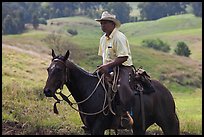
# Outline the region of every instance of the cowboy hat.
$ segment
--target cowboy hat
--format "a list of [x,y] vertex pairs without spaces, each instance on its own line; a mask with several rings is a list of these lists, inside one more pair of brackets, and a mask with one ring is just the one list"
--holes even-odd
[[100,19],[94,19],[99,22],[106,20],[111,21],[113,21],[115,24],[117,29],[118,28],[119,28],[121,24],[119,20],[116,19],[116,15],[114,15],[107,12],[109,11],[104,11],[102,14]]

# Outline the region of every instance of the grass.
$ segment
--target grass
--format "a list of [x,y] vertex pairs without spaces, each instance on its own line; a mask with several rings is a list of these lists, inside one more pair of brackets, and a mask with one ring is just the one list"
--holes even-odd
[[[176,107],[178,115],[180,122],[181,131],[187,131],[192,134],[197,134],[201,135],[202,133],[202,97],[202,93],[200,89],[197,89],[195,92],[186,94],[176,93],[173,94],[176,104],[177,107]],[[194,125],[196,126],[191,126]]]
[[[58,109],[62,115],[58,116],[54,114],[52,109],[53,107],[54,100],[50,98],[50,99],[45,98],[43,94],[43,87],[45,83],[46,77],[46,69],[49,62],[45,59],[43,60],[39,57],[34,57],[27,54],[19,53],[9,49],[3,47],[3,61],[2,66],[3,64],[2,91],[2,106],[3,110],[2,114],[2,118],[4,122],[9,121],[14,121],[25,124],[26,123],[32,126],[28,128],[30,129],[25,129],[26,134],[30,134],[28,133],[39,128],[48,128],[57,130],[58,129],[65,126],[71,125],[73,131],[75,131],[74,125],[80,123],[79,117],[77,112],[73,111],[69,111],[67,104],[59,105]],[[78,117],[78,123],[76,118]],[[29,70],[31,71],[24,71]]]
[[184,41],[189,47],[192,53],[191,57],[194,59],[201,61],[202,59],[202,51],[198,51],[198,49],[202,49],[202,37],[201,39],[202,33],[202,22],[201,18],[196,17],[190,14],[184,14],[186,15],[173,16],[162,18],[158,20],[154,21],[146,21],[134,23],[127,23],[121,26],[121,31],[125,33],[129,40],[130,44],[136,46],[140,46],[142,41],[146,39],[156,39],[158,38],[166,42],[170,45],[171,49],[171,53],[173,53],[173,50],[176,46],[177,42],[182,41]]
[[[2,120],[4,123],[8,121],[15,121],[24,125],[26,125],[21,134],[33,134],[41,129],[51,130],[56,134],[83,134],[83,133],[80,127],[82,124],[78,113],[72,109],[64,102],[57,105],[60,114],[58,115],[54,114],[52,109],[55,102],[52,98],[44,98],[43,90],[47,77],[46,69],[50,62],[50,58],[44,55],[50,55],[51,50],[47,44],[41,40],[54,30],[55,30],[66,40],[73,44],[71,54],[70,56],[75,63],[86,70],[93,72],[96,68],[97,65],[101,64],[101,60],[97,55],[99,39],[102,34],[99,25],[93,20],[82,17],[72,17],[70,18],[53,19],[52,22],[61,22],[67,25],[41,26],[42,29],[36,30],[30,30],[23,34],[2,36],[3,43],[12,45],[23,49],[27,51],[31,50],[39,54],[39,56],[17,51],[6,47],[2,47]],[[175,32],[172,25],[169,29],[159,28],[157,29],[153,28],[161,25],[161,22],[165,23],[168,22],[170,17],[156,21],[146,22],[140,22],[133,24],[124,24],[121,28],[128,36],[130,42],[133,59],[133,64],[137,67],[142,66],[149,73],[151,77],[162,81],[172,92],[176,102],[177,111],[181,124],[181,132],[189,132],[193,134],[202,134],[202,110],[201,112],[202,104],[202,87],[199,88],[202,81],[201,70],[202,66],[199,61],[202,61],[201,53],[202,33],[199,23],[199,19],[195,18],[190,15],[183,15],[185,16],[171,17],[174,22],[174,26],[176,26],[175,21],[182,18],[189,18],[196,21],[195,25],[193,21],[187,23],[184,28],[180,25]],[[165,53],[142,47],[139,45],[142,39],[158,37],[166,40],[174,45],[176,41],[183,40],[187,42],[192,50],[192,59],[190,58],[176,56],[172,54]],[[65,30],[70,28],[74,24],[76,25],[71,29],[75,29],[78,31],[78,35],[74,36],[67,35]],[[154,33],[142,32],[148,24]],[[158,127],[153,125],[149,130],[159,129]],[[190,24],[194,24],[193,27],[186,28]],[[65,87],[63,92],[68,93]],[[151,30],[145,30],[150,32]]]
[[[2,110],[3,108],[2,117],[3,121],[15,121],[30,125],[22,134],[30,134],[33,132],[43,128],[52,130],[56,132],[60,131],[66,134],[80,134],[84,134],[80,128],[82,124],[79,117],[78,113],[70,107],[64,102],[57,105],[60,114],[58,115],[54,114],[52,109],[53,107],[54,100],[50,98],[45,98],[42,92],[45,83],[46,77],[46,68],[49,62],[46,60],[43,61],[42,59],[25,54],[20,54],[14,51],[3,48],[3,73],[2,94],[3,98],[2,103]],[[172,92],[176,103],[177,108],[177,112],[181,123],[181,132],[189,132],[193,134],[202,134],[202,125],[201,121],[202,117],[202,103],[201,90],[197,90],[194,92],[189,93],[177,92]],[[154,129],[160,130],[158,126],[152,125],[147,131],[156,130]],[[33,69],[32,73],[28,71],[22,71],[29,65]],[[64,132],[69,127],[69,132]],[[64,92],[68,94],[65,87]],[[14,65],[13,69],[10,67]]]

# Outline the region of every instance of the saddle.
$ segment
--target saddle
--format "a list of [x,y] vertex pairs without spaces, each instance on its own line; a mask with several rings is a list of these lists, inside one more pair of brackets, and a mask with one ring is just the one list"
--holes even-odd
[[138,94],[138,92],[143,92],[145,94],[149,94],[155,92],[155,90],[151,83],[150,75],[148,75],[146,71],[140,67],[141,68],[135,69],[135,73],[131,76],[130,77],[130,86],[135,92],[135,94]]
[[[140,93],[138,92],[143,92],[145,94],[149,94],[155,92],[154,87],[152,85],[151,81],[150,76],[145,70],[140,67],[137,69],[133,66],[132,65],[134,72],[134,73],[130,75],[129,79],[129,83],[131,88],[135,93],[136,94]],[[114,79],[114,75],[117,75],[118,72],[116,71],[113,72],[115,73],[110,74],[108,78],[107,76],[105,81],[107,85],[110,85],[107,87],[114,86],[116,85],[113,85],[113,81],[116,80],[114,83],[117,83],[117,79]],[[117,89],[114,90],[117,91]]]
[[[133,69],[133,73],[129,75],[129,83],[130,87],[134,92],[135,95],[139,95],[140,91],[141,92],[144,94],[150,94],[154,92],[155,92],[154,87],[152,86],[150,77],[145,70],[141,68],[141,67],[137,69],[133,66],[132,65]],[[116,68],[114,68],[113,74],[110,74],[107,78],[105,75],[104,79],[104,83],[107,91],[107,98],[109,106],[109,110],[114,114],[115,111],[114,106],[118,104],[119,96],[115,93],[117,93],[117,84],[118,78],[117,76],[119,72],[119,70],[116,66]]]

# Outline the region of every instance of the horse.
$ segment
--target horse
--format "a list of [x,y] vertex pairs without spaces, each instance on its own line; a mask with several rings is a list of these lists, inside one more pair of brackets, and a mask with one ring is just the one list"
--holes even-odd
[[[85,126],[89,130],[91,135],[104,135],[107,129],[122,129],[119,122],[120,118],[112,113],[108,113],[107,101],[104,87],[99,78],[95,75],[86,71],[68,59],[70,53],[68,49],[64,56],[62,55],[56,55],[52,48],[52,60],[47,70],[48,72],[48,77],[44,89],[44,93],[46,97],[54,97],[56,100],[56,94],[58,89],[62,89],[63,85],[66,85],[71,94],[76,102],[77,102],[79,114],[82,121]],[[145,135],[146,131],[152,124],[156,123],[162,130],[164,135],[176,135],[180,134],[179,121],[176,112],[175,107],[175,103],[172,95],[168,89],[162,84],[158,81],[153,79],[152,78],[151,83],[155,91],[150,94],[143,94],[143,103],[139,95],[135,95],[134,102],[132,109],[133,114],[132,119],[133,117],[134,122],[130,129],[132,129],[132,133],[135,135]],[[145,113],[142,115],[141,109],[142,104]]]

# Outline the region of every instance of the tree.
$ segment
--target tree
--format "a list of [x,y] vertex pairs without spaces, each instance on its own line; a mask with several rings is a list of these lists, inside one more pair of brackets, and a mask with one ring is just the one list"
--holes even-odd
[[193,9],[193,13],[195,16],[202,17],[202,2],[192,2],[192,4],[191,4]]
[[175,51],[176,54],[180,56],[184,56],[189,57],[191,53],[190,49],[188,47],[185,42],[179,42],[178,41],[177,46],[174,51]]
[[142,19],[143,17],[143,20],[154,20],[171,15],[179,14],[187,12],[185,10],[185,4],[181,2],[143,2],[139,4],[138,5],[139,10],[140,8],[140,14]]
[[57,51],[61,52],[65,49],[62,49],[63,45],[62,47],[63,43],[61,36],[53,32],[52,34],[46,35],[48,36],[44,39],[42,40],[47,43],[50,47],[51,48]]
[[117,19],[120,20],[121,23],[124,23],[129,22],[130,18],[130,11],[132,10],[130,6],[129,5],[129,4],[122,2],[109,2],[107,6],[107,10],[111,12],[113,14],[115,14]]
[[156,50],[159,50],[165,52],[169,52],[170,50],[170,49],[169,45],[165,42],[161,41],[163,40],[157,39],[147,39],[142,41],[142,46],[152,48]]
[[33,24],[33,28],[36,29],[38,28],[39,24],[39,23],[38,19],[36,15],[33,15],[32,24]]
[[7,15],[4,19],[2,25],[3,34],[14,34],[13,29],[14,27],[13,20],[10,15]]
[[38,20],[40,25],[41,24],[47,25],[47,22],[45,18],[39,18]]
[[24,31],[25,27],[24,28],[25,22],[25,18],[24,14],[25,12],[25,8],[26,6],[24,2],[20,3],[16,2],[8,3],[10,2],[4,2],[2,5],[2,26],[3,34],[13,34],[22,33]]

